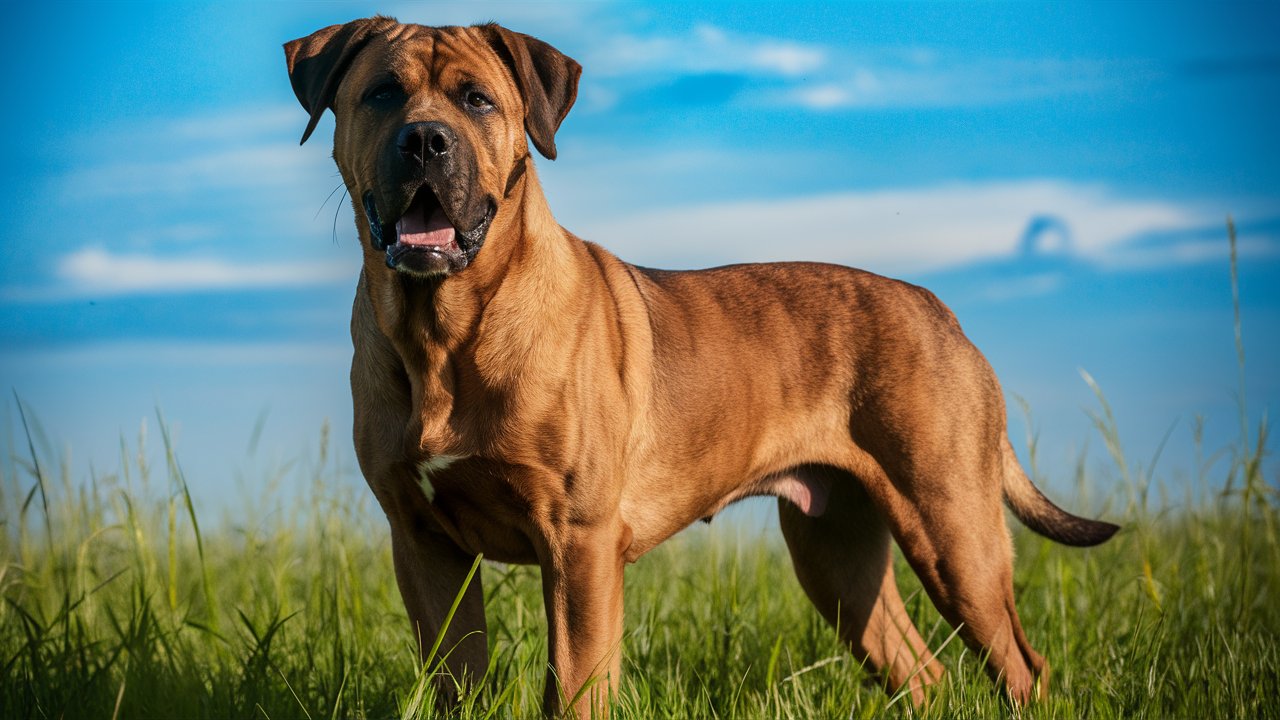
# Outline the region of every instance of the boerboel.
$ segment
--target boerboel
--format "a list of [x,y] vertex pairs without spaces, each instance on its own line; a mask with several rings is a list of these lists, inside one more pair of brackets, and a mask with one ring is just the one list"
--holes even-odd
[[[540,566],[549,636],[545,712],[601,713],[620,680],[624,567],[691,523],[747,496],[776,495],[784,534],[801,585],[852,652],[918,703],[945,672],[908,617],[894,580],[890,541],[895,539],[935,604],[1016,703],[1046,691],[1047,664],[1027,641],[1014,607],[1010,542],[1001,500],[1032,530],[1078,547],[1103,542],[1117,527],[1068,515],[1041,495],[1022,471],[1006,436],[1005,405],[994,373],[945,306],[922,288],[851,268],[813,263],[753,264],[679,273],[635,267],[558,226],[542,193],[526,138],[548,160],[556,157],[555,134],[575,99],[581,66],[543,41],[494,25],[430,28],[377,17],[329,27],[284,45],[292,87],[310,117],[303,142],[327,108],[336,116],[333,156],[352,198],[364,257],[352,317],[355,442],[361,469],[389,519],[397,580],[421,647],[431,646],[475,558]],[[443,638],[449,678],[438,687],[445,702],[488,665],[481,585],[473,580]]]

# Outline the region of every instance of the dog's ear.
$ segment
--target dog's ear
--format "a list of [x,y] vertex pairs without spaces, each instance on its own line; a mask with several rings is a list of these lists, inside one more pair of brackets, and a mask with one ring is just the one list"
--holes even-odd
[[512,71],[525,102],[525,128],[538,151],[545,157],[552,160],[556,158],[555,134],[575,101],[582,68],[577,62],[563,54],[550,45],[530,36],[512,31],[495,24],[481,26],[495,50]]
[[323,28],[308,36],[285,43],[284,48],[289,75],[294,92],[302,106],[311,116],[300,143],[305,143],[314,130],[325,110],[331,107],[343,76],[358,53],[377,32],[396,23],[394,18],[378,16]]

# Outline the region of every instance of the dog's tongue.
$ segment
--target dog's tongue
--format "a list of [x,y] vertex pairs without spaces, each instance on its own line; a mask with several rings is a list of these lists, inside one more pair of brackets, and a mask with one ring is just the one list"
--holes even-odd
[[440,207],[436,206],[429,218],[421,204],[415,203],[397,223],[398,241],[403,244],[419,246],[436,247],[446,246],[454,241],[455,231]]

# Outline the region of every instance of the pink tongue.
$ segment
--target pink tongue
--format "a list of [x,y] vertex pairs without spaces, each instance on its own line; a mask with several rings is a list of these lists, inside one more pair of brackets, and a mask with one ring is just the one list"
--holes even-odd
[[448,245],[454,241],[455,231],[440,208],[436,207],[430,218],[426,218],[423,210],[415,205],[397,222],[398,239],[400,243],[409,245],[439,247]]

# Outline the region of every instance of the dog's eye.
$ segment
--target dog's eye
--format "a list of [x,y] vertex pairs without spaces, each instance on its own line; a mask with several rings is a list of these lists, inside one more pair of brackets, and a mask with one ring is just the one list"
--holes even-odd
[[365,102],[384,103],[388,103],[404,97],[404,90],[398,83],[389,81],[377,85],[372,88],[365,94]]
[[466,103],[471,107],[478,110],[487,110],[493,108],[493,102],[482,92],[475,90],[469,90],[465,96]]

